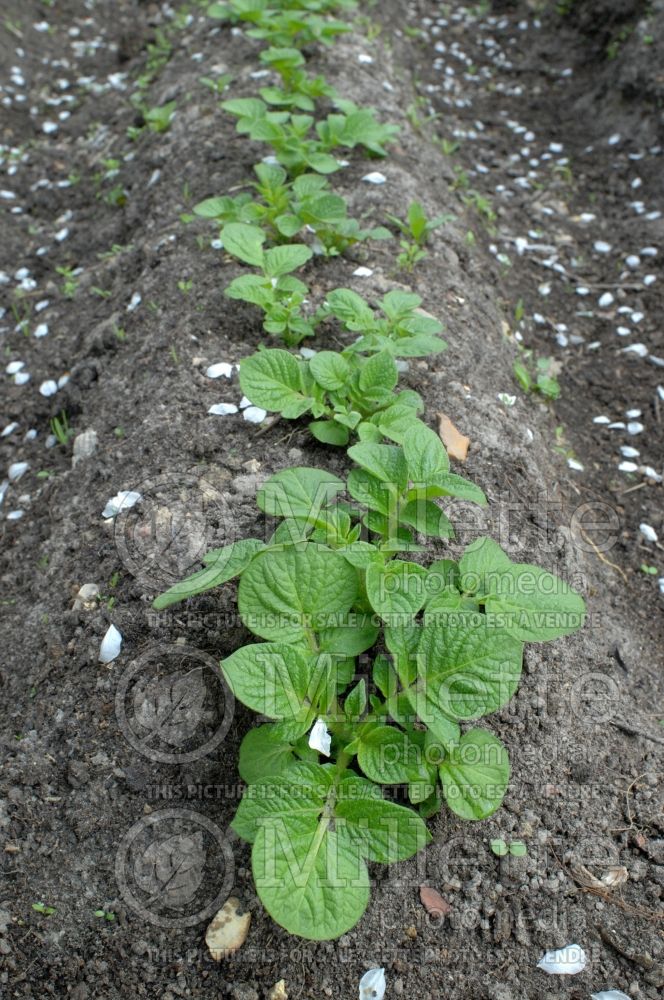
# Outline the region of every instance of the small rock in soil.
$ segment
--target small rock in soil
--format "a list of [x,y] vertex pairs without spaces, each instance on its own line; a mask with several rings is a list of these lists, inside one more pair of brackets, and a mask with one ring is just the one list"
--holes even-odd
[[247,937],[252,915],[248,912],[242,913],[240,901],[235,897],[230,897],[218,912],[206,930],[205,942],[214,961],[220,961],[236,952],[243,944]]

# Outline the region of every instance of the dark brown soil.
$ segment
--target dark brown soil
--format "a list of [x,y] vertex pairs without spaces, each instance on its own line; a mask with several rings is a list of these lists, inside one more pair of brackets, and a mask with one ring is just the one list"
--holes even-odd
[[[344,454],[313,444],[303,428],[279,422],[265,432],[237,417],[208,416],[212,403],[240,401],[238,382],[206,378],[208,363],[240,360],[262,341],[257,316],[221,295],[238,268],[210,246],[214,231],[179,219],[199,200],[245,183],[261,149],[241,139],[199,78],[230,72],[234,96],[253,92],[258,46],[211,23],[196,7],[177,27],[155,4],[5,1],[0,32],[2,144],[2,227],[0,335],[6,364],[22,360],[32,379],[23,386],[3,377],[2,425],[19,424],[0,441],[3,469],[25,460],[30,469],[8,488],[0,512],[3,641],[1,662],[3,771],[0,783],[0,997],[221,997],[256,1000],[283,977],[291,999],[355,998],[360,975],[372,965],[385,966],[390,997],[502,1000],[585,997],[604,989],[622,989],[634,1000],[661,995],[664,866],[662,788],[662,544],[647,542],[638,525],[646,523],[663,537],[662,485],[646,474],[619,472],[621,443],[640,449],[636,462],[663,474],[661,366],[621,349],[641,341],[651,357],[662,358],[664,220],[637,214],[629,202],[664,211],[657,55],[661,48],[661,13],[642,28],[639,4],[626,5],[615,25],[636,24],[613,60],[578,12],[566,20],[519,3],[492,19],[455,4],[388,2],[368,12],[383,29],[371,42],[359,32],[313,60],[341,92],[402,126],[401,141],[384,163],[354,160],[336,181],[355,211],[379,223],[418,197],[430,213],[451,212],[457,220],[435,234],[428,257],[411,276],[394,270],[394,245],[382,244],[333,262],[315,261],[305,273],[316,298],[343,284],[374,298],[399,282],[415,289],[446,326],[447,353],[412,365],[404,381],[424,395],[431,424],[442,410],[473,440],[465,470],[491,497],[485,514],[456,504],[454,554],[477,534],[492,533],[511,554],[555,570],[584,591],[591,616],[585,630],[565,641],[528,648],[520,692],[489,724],[511,749],[512,783],[504,807],[488,821],[466,826],[443,812],[430,823],[435,840],[422,856],[390,869],[376,867],[371,906],[357,928],[336,942],[313,944],[291,938],[267,917],[253,891],[248,849],[227,830],[242,790],[236,773],[239,742],[255,719],[221,689],[215,662],[248,638],[235,615],[233,586],[158,615],[149,609],[154,595],[195,566],[207,548],[265,531],[253,501],[257,484],[274,470],[297,463],[344,471]],[[147,746],[132,739],[130,722],[152,680],[192,674],[198,712]],[[158,27],[167,27],[172,51],[149,87],[150,105],[178,101],[170,131],[127,139],[126,129],[141,122],[128,99]],[[186,836],[192,848],[189,875],[165,907],[141,893],[140,860],[157,844]],[[215,964],[203,944],[208,918],[232,890],[253,913],[249,938],[233,960]],[[521,392],[512,376],[519,335],[527,347],[557,360],[562,393],[555,405]],[[589,965],[579,976],[549,978],[535,966],[544,951],[575,942],[586,950]],[[50,420],[64,411],[74,432],[96,431],[97,450],[72,468],[72,442],[49,446]],[[417,891],[422,883],[437,887],[453,908],[442,922],[426,916]],[[586,891],[583,868],[600,879],[611,865],[628,869],[626,884],[599,894]],[[643,432],[632,438],[591,421],[600,414],[620,422],[628,409],[642,409]],[[138,490],[144,501],[112,523],[100,514],[118,490]],[[98,663],[99,645],[111,622],[123,633],[122,654],[109,666]],[[516,238],[552,245],[567,274],[537,264],[548,255],[515,251]],[[526,858],[497,859],[488,847],[495,836],[527,841]],[[85,583],[97,583],[102,598],[90,608],[71,609]],[[490,199],[495,223],[463,201],[471,189]],[[626,275],[623,259],[649,245],[660,252]],[[65,298],[60,268],[81,269],[73,298]],[[40,395],[40,383],[69,373],[69,381],[52,397]],[[385,172],[387,184],[374,188],[359,179],[372,168]],[[623,303],[645,315],[638,325],[615,311]],[[459,150],[446,156],[434,139],[459,140]],[[374,269],[370,279],[352,276],[359,261]],[[606,289],[616,294],[610,310],[596,306]],[[105,178],[109,158],[120,160],[117,177]],[[551,143],[563,143],[563,152],[542,160]],[[507,121],[536,133],[528,143]],[[21,267],[37,282],[19,289]],[[32,909],[40,901],[56,910],[49,917]],[[513,407],[498,401],[498,392],[517,396]],[[516,181],[536,169],[528,189]]]

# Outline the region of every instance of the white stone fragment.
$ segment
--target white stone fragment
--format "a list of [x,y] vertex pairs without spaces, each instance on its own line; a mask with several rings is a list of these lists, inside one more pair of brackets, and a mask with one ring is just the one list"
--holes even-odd
[[101,515],[104,518],[115,518],[119,513],[123,513],[131,508],[142,499],[142,495],[138,492],[134,491],[119,491],[116,495],[109,499]]
[[102,663],[110,663],[119,655],[122,644],[122,636],[118,629],[111,623],[102,641],[99,652],[99,661]]
[[583,949],[578,944],[571,944],[563,948],[547,952],[537,964],[538,968],[549,974],[556,975],[573,975],[582,972],[587,963],[587,958]]
[[329,757],[331,752],[331,736],[328,730],[324,719],[318,718],[311,730],[308,741],[309,747],[324,755]]
[[25,473],[29,467],[29,462],[21,461],[23,462],[16,462],[11,464],[8,469],[8,477],[11,482],[17,482]]
[[218,415],[223,416],[238,413],[238,408],[235,404],[229,403],[218,403],[220,404],[215,404],[210,407],[207,412],[211,415]]
[[386,982],[385,973],[383,968],[374,968],[367,971],[362,977],[359,984],[359,1000],[383,1000],[386,990]]
[[648,542],[655,543],[658,541],[658,536],[656,531],[647,523],[644,522],[639,525],[639,529],[641,533]]
[[219,362],[208,367],[205,373],[208,378],[215,379],[221,377],[231,378],[233,370],[233,365],[226,362]]
[[262,423],[267,415],[267,411],[259,407],[253,405],[246,408],[242,411],[243,419],[248,422],[258,424]]

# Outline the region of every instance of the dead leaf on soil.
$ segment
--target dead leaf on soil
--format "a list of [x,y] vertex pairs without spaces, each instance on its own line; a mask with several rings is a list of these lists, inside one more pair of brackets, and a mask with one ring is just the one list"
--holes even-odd
[[451,912],[452,908],[451,906],[436,889],[424,885],[420,887],[420,898],[423,905],[429,914],[435,918],[443,918]]
[[444,413],[438,413],[439,423],[439,435],[451,458],[461,462],[465,462],[470,444],[470,439],[461,433]]

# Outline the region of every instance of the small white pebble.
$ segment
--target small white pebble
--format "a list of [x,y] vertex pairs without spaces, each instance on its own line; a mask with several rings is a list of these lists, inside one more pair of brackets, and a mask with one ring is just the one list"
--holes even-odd
[[221,403],[219,404],[215,404],[210,407],[207,412],[212,415],[219,415],[223,416],[238,413],[238,408],[235,404],[229,403]]
[[259,407],[251,405],[247,407],[242,411],[243,419],[248,422],[257,424],[262,422],[267,416],[267,411]]
[[219,362],[208,367],[205,373],[208,378],[215,379],[221,377],[231,378],[233,370],[233,365],[226,362]]

